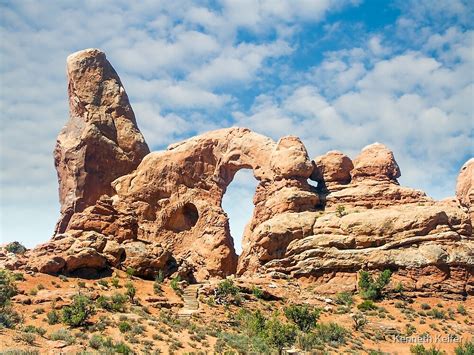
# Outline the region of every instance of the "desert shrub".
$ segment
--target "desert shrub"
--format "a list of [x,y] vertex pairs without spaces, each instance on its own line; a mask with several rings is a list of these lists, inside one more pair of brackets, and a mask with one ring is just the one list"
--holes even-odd
[[126,272],[129,278],[133,277],[135,275],[136,271],[134,268],[130,267],[129,266],[126,270]]
[[38,292],[39,291],[35,288],[33,288],[29,291],[29,295],[34,296],[36,296]]
[[437,308],[434,308],[427,312],[427,315],[435,319],[446,319],[446,312]]
[[375,310],[379,307],[376,306],[372,300],[365,300],[357,306],[357,308],[363,311],[366,311]]
[[86,323],[90,316],[94,314],[94,308],[91,301],[89,297],[80,294],[76,294],[73,298],[73,301],[71,305],[63,307],[62,312],[62,321],[69,326],[76,327],[84,325]]
[[244,309],[240,309],[237,315],[237,320],[239,321],[241,328],[247,335],[252,336],[260,336],[264,333],[266,324],[266,319],[263,315],[260,310],[254,312]]
[[118,293],[114,293],[111,297],[103,296],[101,296],[96,300],[97,306],[108,311],[117,312],[125,312],[125,305],[127,301],[128,297],[122,294]]
[[473,340],[462,343],[458,345],[455,349],[455,355],[470,355],[474,354],[474,338]]
[[12,328],[21,321],[21,317],[19,313],[14,310],[11,305],[11,298],[17,294],[18,292],[11,273],[5,270],[0,270],[0,327]]
[[165,279],[163,270],[159,270],[155,278],[155,282],[161,284],[164,282],[164,278]]
[[16,254],[22,254],[26,252],[27,250],[27,248],[17,241],[15,241],[6,245],[5,249],[9,252]]
[[130,299],[131,302],[134,303],[134,298],[136,294],[136,289],[133,284],[132,282],[128,282],[125,284],[126,290],[126,294]]
[[11,273],[5,270],[0,270],[0,309],[4,307],[9,305],[11,298],[17,294],[18,292]]
[[98,280],[97,283],[97,284],[106,288],[108,288],[109,287],[108,282],[107,280],[101,279],[102,280]]
[[353,296],[352,293],[348,292],[340,292],[342,293],[338,293],[336,296],[335,302],[340,305],[350,306],[354,304]]
[[32,325],[29,325],[22,328],[23,332],[30,333],[35,333],[41,335],[39,336],[44,336],[46,332],[46,330],[45,329],[41,327],[37,327]]
[[180,284],[181,279],[179,275],[175,276],[177,277],[172,278],[171,282],[170,283],[170,287],[174,290],[176,294],[181,295],[183,292],[180,287],[179,282]]
[[345,343],[345,338],[349,332],[345,328],[333,322],[328,323],[321,323],[316,325],[316,333],[319,338],[325,343],[329,343],[334,346],[341,345]]
[[340,218],[342,218],[344,216],[348,214],[344,206],[342,205],[338,205],[336,208],[336,216]]
[[160,271],[156,277],[155,276],[155,280],[153,284],[154,293],[157,294],[162,294],[162,284],[164,279],[163,278],[163,274],[161,270]]
[[284,313],[287,319],[291,321],[296,324],[301,331],[306,332],[310,330],[315,326],[320,314],[321,310],[317,309],[312,309],[307,305],[290,305],[284,309]]
[[46,314],[48,324],[51,325],[53,325],[59,323],[60,319],[59,313],[55,310],[54,309],[52,310]]
[[310,332],[309,333],[303,332],[299,332],[296,338],[295,343],[295,344],[299,350],[300,349],[306,351],[314,350],[316,347],[322,345],[321,340],[317,335],[317,334]]
[[97,350],[101,348],[104,343],[104,339],[102,336],[95,334],[93,334],[89,340],[89,346],[94,349]]
[[128,332],[132,329],[132,327],[130,323],[126,321],[123,321],[118,324],[119,331],[123,333]]
[[85,284],[86,285],[84,281],[79,281],[77,284],[79,288],[85,288]]
[[431,309],[430,305],[426,303],[422,303],[421,305],[421,309],[426,310],[427,310]]
[[45,286],[44,285],[40,283],[40,284],[37,285],[37,289],[40,290],[46,289],[45,288]]
[[232,354],[234,352],[225,351],[230,348],[236,350],[240,354],[267,354],[271,353],[270,349],[268,345],[264,339],[260,337],[254,337],[242,334],[230,333],[223,332],[218,335],[218,337],[215,348],[216,353]]
[[410,348],[410,352],[415,355],[442,355],[446,354],[446,352],[435,347],[434,345],[430,348],[429,349],[425,348],[425,346],[421,344],[416,344],[418,345],[412,345]]
[[359,312],[352,314],[351,317],[354,323],[354,328],[356,331],[362,329],[368,322],[368,321],[364,314]]
[[60,340],[66,342],[66,344],[70,345],[74,343],[75,342],[75,338],[68,330],[64,329],[60,329],[56,331],[52,333],[51,332],[50,339],[53,340]]
[[11,278],[12,276],[13,281],[25,281],[25,277],[24,277],[23,273],[17,272],[15,273],[11,273]]
[[130,347],[125,343],[121,341],[117,343],[113,345],[113,347],[116,353],[123,354],[133,354],[133,353]]
[[66,277],[68,276],[63,275],[59,275],[59,279],[63,282],[69,282],[68,278]]
[[358,283],[361,297],[365,299],[376,301],[382,298],[382,292],[386,285],[390,282],[391,274],[392,274],[390,270],[386,269],[386,270],[379,274],[378,278],[375,281],[372,277],[368,272],[363,270],[359,272],[359,281]]
[[457,312],[462,315],[467,315],[467,313],[466,309],[463,304],[459,304],[457,307]]
[[113,277],[111,280],[111,283],[113,287],[118,288],[120,287],[119,282],[120,282],[118,278],[117,277]]
[[19,339],[20,341],[24,342],[29,345],[33,345],[34,344],[36,339],[36,335],[34,333],[28,332],[24,332],[20,334]]
[[240,295],[240,291],[239,287],[234,284],[233,280],[229,279],[225,279],[219,283],[214,291],[215,302],[218,304],[225,304],[223,305],[234,304],[239,305],[241,301]]
[[259,299],[263,299],[264,298],[264,294],[263,290],[256,286],[255,285],[252,289],[252,293],[255,297]]
[[267,343],[272,347],[280,351],[286,346],[290,346],[294,343],[296,335],[296,327],[292,325],[287,324],[280,322],[275,316],[273,318],[267,321],[265,329],[265,338]]

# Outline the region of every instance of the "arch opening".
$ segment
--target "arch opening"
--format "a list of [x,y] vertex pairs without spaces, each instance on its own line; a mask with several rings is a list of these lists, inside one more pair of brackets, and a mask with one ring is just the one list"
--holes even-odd
[[235,251],[238,256],[242,253],[242,245],[243,237],[246,225],[250,222],[252,217],[254,208],[253,199],[259,181],[253,176],[253,171],[250,169],[242,169],[237,171],[232,181],[228,186],[222,200],[222,207],[228,216],[229,222],[230,234],[234,244]]
[[178,209],[171,215],[166,224],[166,229],[171,230],[175,232],[181,232],[189,230],[193,228],[196,224],[199,218],[199,213],[197,207],[192,203],[188,202]]

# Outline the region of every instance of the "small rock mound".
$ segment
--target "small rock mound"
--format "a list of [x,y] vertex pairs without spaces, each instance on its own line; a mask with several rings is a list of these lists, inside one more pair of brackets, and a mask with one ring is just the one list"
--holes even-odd
[[391,181],[397,183],[397,179],[401,176],[401,173],[392,151],[388,149],[385,145],[379,143],[375,143],[365,147],[359,155],[354,161],[354,168],[351,172],[352,180],[357,181],[367,179],[384,181],[385,180]]
[[337,151],[330,151],[324,155],[316,157],[313,161],[314,165],[314,168],[310,178],[322,185],[321,188],[332,188],[338,185],[345,185],[350,183],[351,179],[351,172],[354,167],[353,163],[349,157],[341,152]]

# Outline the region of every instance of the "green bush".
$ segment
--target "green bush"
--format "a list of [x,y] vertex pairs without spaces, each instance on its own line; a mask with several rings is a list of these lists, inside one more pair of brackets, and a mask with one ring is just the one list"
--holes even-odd
[[266,323],[266,319],[263,315],[260,310],[253,312],[245,309],[241,309],[237,315],[237,319],[239,322],[242,330],[248,335],[252,337],[258,336],[262,336],[265,330]]
[[181,279],[179,275],[175,276],[177,277],[172,278],[171,282],[170,283],[170,287],[174,290],[176,294],[181,295],[183,292],[180,287],[179,282],[180,284]]
[[239,305],[241,301],[240,295],[240,291],[239,287],[234,284],[233,280],[229,279],[225,279],[218,284],[215,290],[215,300],[217,304],[225,304],[223,305],[234,304]]
[[90,316],[94,314],[94,308],[91,301],[89,297],[80,294],[76,294],[73,298],[72,305],[66,306],[62,309],[62,321],[69,326],[76,327],[85,325]]
[[252,289],[252,293],[255,297],[259,299],[263,299],[264,295],[264,294],[263,290],[256,286],[255,285]]
[[60,319],[59,313],[55,310],[54,309],[52,310],[46,314],[48,324],[51,325],[53,325],[59,323]]
[[93,334],[91,338],[89,340],[89,346],[94,349],[97,350],[101,348],[105,342],[103,337],[99,335],[95,334]]
[[129,322],[125,321],[123,321],[118,324],[119,331],[123,333],[128,332],[132,329],[132,327]]
[[431,306],[429,304],[425,303],[424,303],[422,304],[421,305],[421,309],[426,310],[432,309],[431,308]]
[[315,327],[320,314],[321,310],[317,309],[317,310],[312,309],[307,305],[290,305],[284,309],[284,313],[287,319],[291,321],[296,324],[301,331],[306,332],[310,330]]
[[75,338],[68,330],[64,329],[59,329],[58,331],[51,333],[50,338],[52,340],[60,340],[66,342],[66,344],[70,345],[74,343],[75,342]]
[[40,335],[43,336],[45,335],[46,331],[45,329],[41,327],[37,327],[32,325],[29,325],[22,328],[23,332],[30,333],[35,333]]
[[267,321],[265,329],[265,338],[268,344],[279,351],[281,351],[284,347],[293,345],[296,335],[296,329],[293,325],[285,324],[281,322],[275,317]]
[[11,303],[11,298],[17,294],[18,292],[11,273],[6,270],[0,270],[0,327],[12,328],[21,321],[21,315],[12,308]]
[[362,303],[357,306],[357,308],[363,311],[366,311],[375,310],[379,307],[376,306],[372,300],[364,300]]
[[307,333],[303,332],[299,332],[296,338],[295,344],[298,349],[306,351],[314,350],[317,346],[321,346],[322,344],[321,340],[318,336],[317,334],[311,332]]
[[130,299],[131,302],[134,303],[134,298],[136,294],[136,289],[133,284],[132,282],[128,282],[125,284],[126,290],[126,294]]
[[119,282],[120,282],[118,278],[117,277],[113,277],[111,280],[112,287],[113,285],[115,288],[119,288],[120,287]]
[[5,249],[9,252],[16,254],[24,254],[27,250],[27,248],[17,241],[15,241],[6,245]]
[[426,315],[430,316],[435,319],[446,319],[446,312],[437,308],[434,308],[426,313],[428,314]]
[[348,333],[348,331],[343,327],[335,323],[332,322],[328,323],[321,323],[316,325],[316,334],[322,342],[329,343],[332,345],[335,346],[341,345],[345,343],[345,339]]
[[455,349],[455,355],[470,355],[474,354],[474,339],[470,341],[467,341],[469,342],[459,344]]
[[353,297],[352,293],[348,292],[340,292],[342,293],[338,293],[336,296],[335,302],[340,305],[344,305],[348,307],[352,306],[354,303]]
[[36,339],[36,335],[34,333],[28,332],[24,332],[20,334],[20,340],[24,342],[29,345],[34,345]]
[[359,287],[359,291],[362,298],[375,301],[382,298],[382,292],[386,285],[390,282],[391,274],[392,274],[390,270],[386,269],[380,274],[375,281],[368,272],[363,270],[359,272],[359,281],[358,283]]
[[467,313],[466,309],[463,304],[459,304],[457,307],[457,312],[462,315],[467,315]]
[[130,347],[125,343],[121,341],[115,344],[114,347],[115,352],[119,353],[120,354],[131,354],[133,353]]
[[127,301],[128,297],[125,295],[118,293],[114,293],[111,297],[103,296],[101,296],[96,300],[97,306],[108,311],[117,312],[125,312],[125,305]]
[[446,354],[446,352],[437,348],[433,346],[427,350],[424,345],[420,344],[416,344],[418,345],[412,345],[410,348],[410,352],[415,355],[442,355]]
[[134,268],[130,267],[129,266],[126,270],[126,272],[129,278],[133,277],[135,275],[136,271]]

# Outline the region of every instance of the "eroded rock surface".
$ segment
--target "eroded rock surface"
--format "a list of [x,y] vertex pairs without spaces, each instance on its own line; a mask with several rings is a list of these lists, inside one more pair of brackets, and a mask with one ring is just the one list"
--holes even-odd
[[114,193],[110,183],[117,178],[134,170],[149,151],[148,147],[137,126],[134,114],[123,86],[117,74],[102,51],[95,49],[87,49],[70,55],[67,59],[67,67],[70,119],[59,135],[54,152],[54,159],[59,181],[59,191],[62,215],[56,229],[56,233],[63,233],[67,228],[70,218],[74,213],[83,211],[86,207],[94,204],[102,194],[110,195]]
[[[421,191],[399,186],[400,169],[393,154],[386,146],[378,143],[367,146],[353,161],[341,152],[332,151],[311,161],[302,142],[295,136],[282,137],[278,142],[244,128],[231,128],[212,131],[169,146],[167,150],[150,153],[138,129],[124,90],[117,75],[99,50],[86,50],[68,57],[68,67],[71,120],[59,136],[55,156],[58,173],[62,216],[55,236],[48,242],[27,253],[27,268],[47,273],[70,273],[111,268],[133,268],[138,276],[153,278],[161,269],[167,275],[182,275],[197,280],[234,274],[291,277],[310,280],[317,291],[330,292],[355,289],[358,271],[391,268],[396,279],[404,280],[411,291],[453,293],[462,295],[474,293],[474,249],[472,232],[473,166],[472,158],[461,170],[457,186],[457,198],[435,201]],[[222,199],[236,172],[241,169],[251,169],[258,182],[254,197],[253,215],[244,232],[242,255],[237,258],[230,233],[228,217],[222,207]],[[315,188],[308,183],[308,177],[319,183]],[[24,266],[24,258],[14,262]]]

